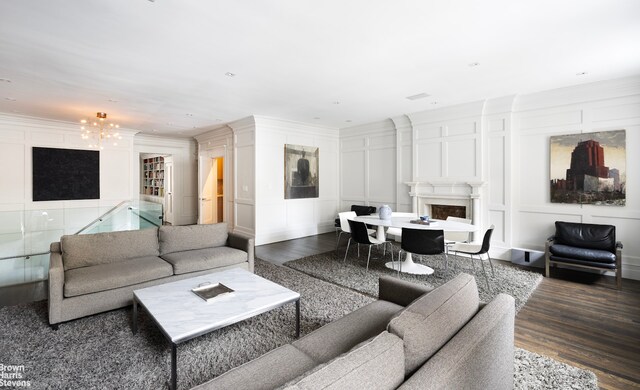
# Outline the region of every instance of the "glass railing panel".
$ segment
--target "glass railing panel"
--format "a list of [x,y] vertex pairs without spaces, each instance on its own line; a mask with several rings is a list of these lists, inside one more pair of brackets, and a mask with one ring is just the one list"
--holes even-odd
[[151,228],[162,224],[162,204],[143,201],[130,201],[120,204],[95,207],[9,211],[0,211],[0,286],[18,284],[47,279],[48,275],[50,243],[59,241],[62,235],[76,234],[79,230],[86,228],[82,234]]

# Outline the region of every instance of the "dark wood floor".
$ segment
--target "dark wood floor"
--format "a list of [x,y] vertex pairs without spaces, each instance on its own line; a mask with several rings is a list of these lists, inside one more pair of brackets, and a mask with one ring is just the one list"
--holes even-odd
[[[621,389],[640,388],[640,281],[624,279],[621,290],[615,290],[614,278],[573,271],[559,269],[552,272],[552,278],[544,278],[539,286],[516,317],[515,334],[515,343],[517,347],[542,354],[578,367],[593,371],[597,376],[601,389]],[[335,234],[328,233],[321,235],[260,246],[256,248],[256,255],[265,260],[280,264],[290,260],[335,249]],[[538,272],[543,270],[531,269]]]
[[[624,279],[621,290],[615,290],[613,278],[560,269],[554,271],[551,278],[545,278],[516,317],[515,328],[515,346],[596,372],[601,389],[621,389],[640,388],[640,281]],[[331,233],[255,247],[256,257],[278,264],[291,260],[335,249],[336,235]],[[41,297],[43,285],[39,284],[30,289],[26,286],[0,289],[0,305],[14,304],[27,298],[32,300]]]

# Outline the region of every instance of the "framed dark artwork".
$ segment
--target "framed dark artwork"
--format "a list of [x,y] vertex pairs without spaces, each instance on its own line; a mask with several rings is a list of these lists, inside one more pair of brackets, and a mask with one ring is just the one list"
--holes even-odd
[[34,147],[32,147],[32,191],[33,201],[100,199],[100,164],[99,151]]
[[319,197],[319,148],[317,147],[294,145],[285,144],[284,151],[284,171],[285,199],[314,198]]
[[626,200],[626,135],[625,130],[610,131],[554,136],[550,137],[550,198],[552,203],[564,203],[625,206]]

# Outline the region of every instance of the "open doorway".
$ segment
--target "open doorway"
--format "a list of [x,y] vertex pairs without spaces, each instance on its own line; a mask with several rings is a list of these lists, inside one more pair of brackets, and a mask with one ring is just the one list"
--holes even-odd
[[164,154],[140,153],[140,172],[141,176],[140,189],[140,199],[155,203],[159,203],[163,205],[163,223],[170,224],[174,224],[174,195],[173,190],[174,184],[174,167],[172,155]]
[[209,152],[199,156],[199,181],[200,187],[199,224],[210,224],[224,222],[224,163],[225,165],[224,157],[215,155],[214,153]]

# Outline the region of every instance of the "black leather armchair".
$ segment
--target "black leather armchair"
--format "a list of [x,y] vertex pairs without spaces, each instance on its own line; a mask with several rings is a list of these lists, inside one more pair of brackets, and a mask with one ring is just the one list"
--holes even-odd
[[619,290],[621,286],[621,271],[622,243],[616,240],[616,228],[612,225],[587,224],[555,221],[556,233],[547,240],[545,247],[545,268],[546,276],[550,277],[550,265],[564,264],[582,268],[610,271],[616,271],[616,285]]

